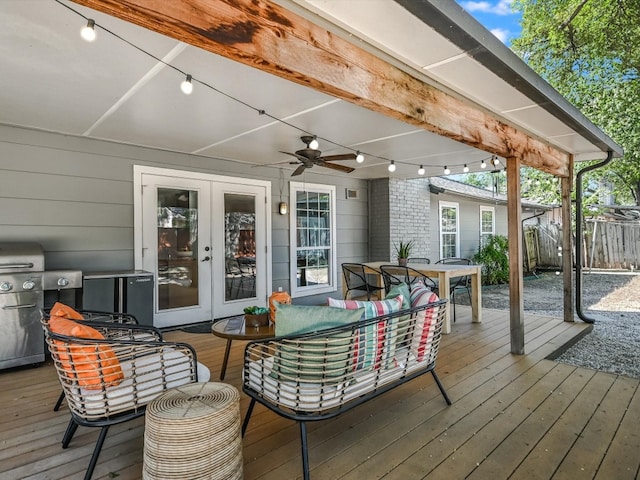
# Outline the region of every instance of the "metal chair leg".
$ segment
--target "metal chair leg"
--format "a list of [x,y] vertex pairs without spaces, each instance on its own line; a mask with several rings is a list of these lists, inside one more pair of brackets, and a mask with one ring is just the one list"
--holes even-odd
[[62,391],[55,405],[53,410],[56,411],[58,411],[65,397],[64,391]]
[[109,427],[108,425],[101,427],[101,431],[88,467],[83,480],[90,480],[92,476],[94,470],[100,453],[106,437]]
[[432,369],[431,372],[433,377],[445,400],[448,405],[451,405],[452,403],[447,394],[442,384],[435,371],[435,369]]
[[246,431],[253,409],[255,405],[256,400],[252,398],[243,422],[241,433],[243,438]]
[[69,446],[69,444],[72,439],[74,434],[78,427],[78,425],[72,418],[69,423],[63,437],[62,444],[62,448],[65,449]]
[[300,426],[301,440],[301,448],[303,468],[303,476],[304,480],[310,480],[309,470],[308,449],[307,441],[306,422],[299,422]]

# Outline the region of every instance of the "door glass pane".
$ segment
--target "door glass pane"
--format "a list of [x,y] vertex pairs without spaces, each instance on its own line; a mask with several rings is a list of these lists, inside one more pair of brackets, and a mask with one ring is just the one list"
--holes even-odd
[[225,300],[231,300],[251,298],[256,297],[256,243],[255,239],[256,219],[255,196],[224,193],[225,245]]
[[182,189],[158,188],[157,208],[158,260],[158,304],[160,310],[164,310],[199,305],[198,288],[198,252],[197,248],[198,230],[198,192]]

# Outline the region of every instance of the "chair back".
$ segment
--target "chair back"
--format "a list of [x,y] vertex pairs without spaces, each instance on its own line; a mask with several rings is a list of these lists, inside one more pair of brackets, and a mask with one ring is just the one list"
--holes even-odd
[[343,263],[342,266],[343,276],[348,290],[356,289],[360,289],[360,287],[364,287],[367,283],[366,275],[364,269],[364,265],[357,263]]
[[421,264],[430,264],[431,262],[429,258],[423,257],[409,257],[407,261],[408,263]]
[[[451,257],[449,258],[441,259],[436,262],[438,264],[463,265],[472,265],[473,261],[467,258],[455,257]],[[450,291],[452,291],[456,288],[463,287],[468,287],[471,282],[471,277],[468,275],[465,276],[457,277],[457,280],[450,285]]]
[[428,288],[437,293],[437,285],[433,279],[419,271],[407,266],[393,265],[383,265],[379,267],[383,277],[386,292],[388,292],[393,286],[401,283],[405,283],[410,287],[417,281],[422,281]]

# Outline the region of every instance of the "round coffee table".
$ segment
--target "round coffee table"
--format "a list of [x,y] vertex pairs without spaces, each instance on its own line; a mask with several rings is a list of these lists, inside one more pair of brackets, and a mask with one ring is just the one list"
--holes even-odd
[[256,327],[250,326],[246,326],[244,315],[240,315],[214,322],[212,329],[212,333],[216,336],[227,339],[224,357],[221,369],[220,380],[224,380],[232,340],[244,340],[246,341],[274,337],[275,335],[275,326],[271,323],[267,326]]

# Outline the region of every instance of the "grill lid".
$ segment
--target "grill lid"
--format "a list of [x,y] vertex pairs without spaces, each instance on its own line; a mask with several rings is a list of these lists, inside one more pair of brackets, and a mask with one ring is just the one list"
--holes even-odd
[[0,245],[0,273],[17,272],[40,272],[44,270],[44,254],[40,244],[33,242],[2,242]]

